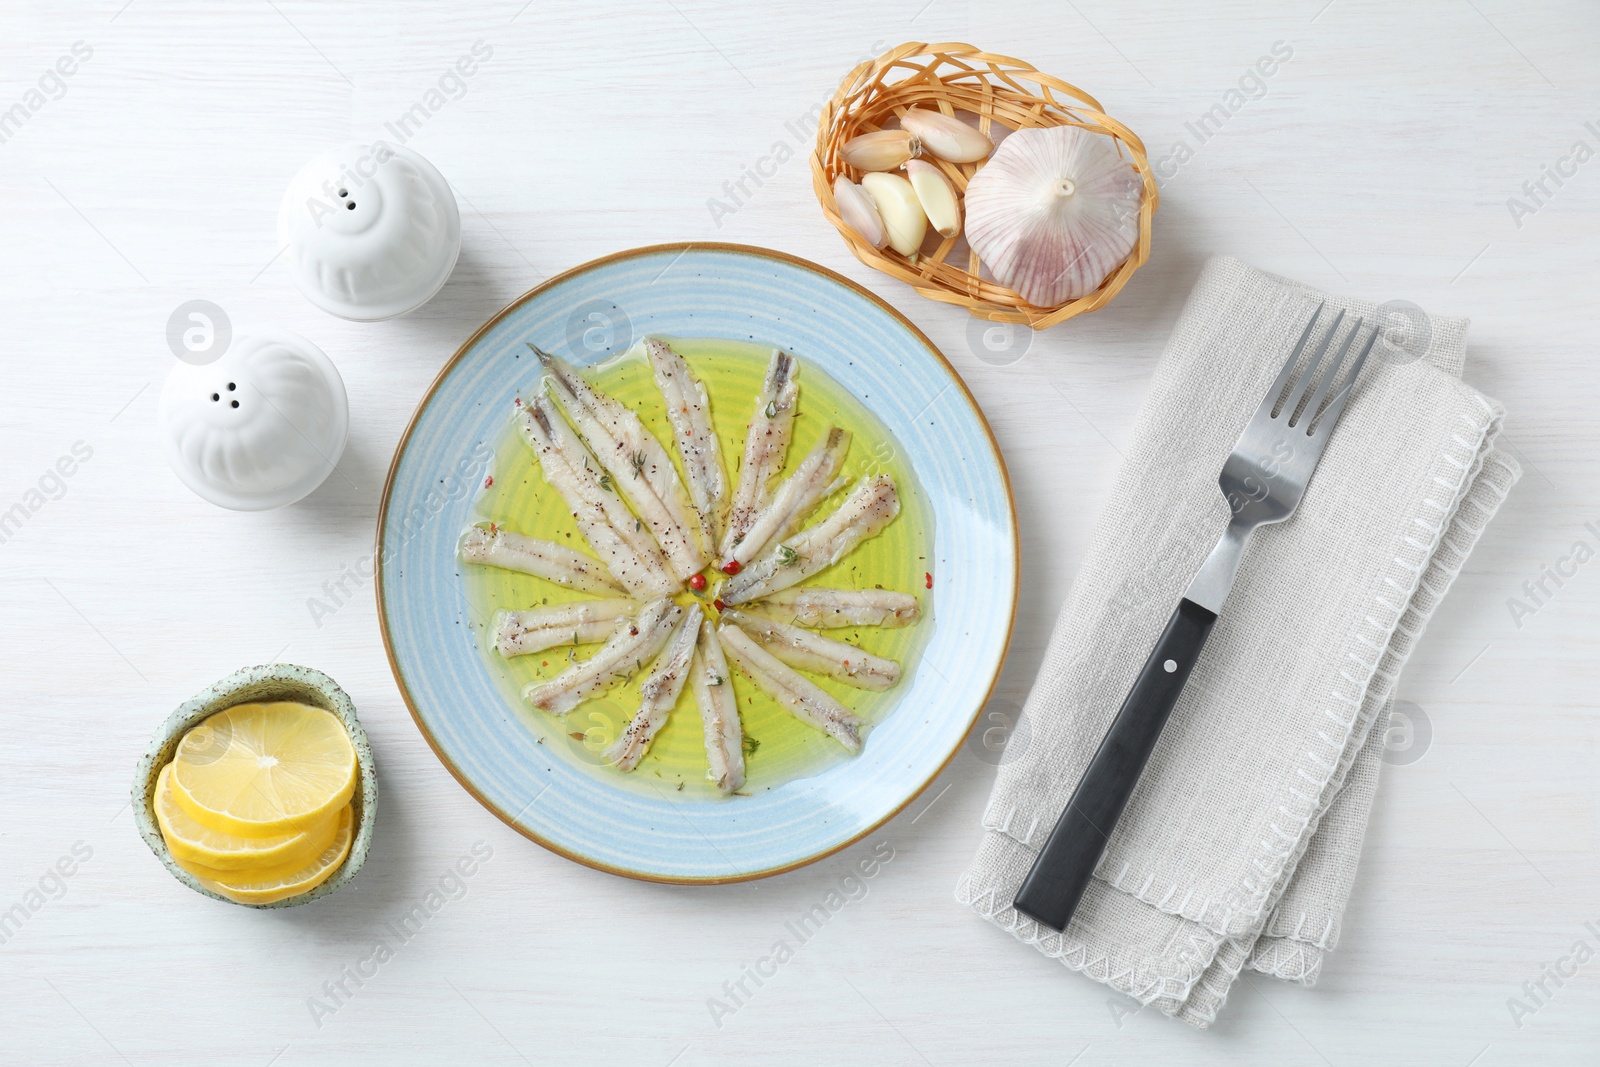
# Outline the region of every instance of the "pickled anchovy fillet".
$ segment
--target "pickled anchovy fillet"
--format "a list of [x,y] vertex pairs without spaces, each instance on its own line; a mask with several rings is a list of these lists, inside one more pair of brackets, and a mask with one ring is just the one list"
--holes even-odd
[[629,511],[619,496],[605,487],[597,461],[555,409],[553,402],[543,394],[522,409],[517,423],[525,439],[535,451],[547,482],[561,492],[583,536],[627,592],[640,598],[667,595],[679,587],[660,548]]
[[789,625],[730,608],[721,614],[723,622],[743,629],[776,658],[794,668],[828,676],[856,688],[881,691],[892,687],[900,680],[901,668],[895,661],[874,655],[854,645]]
[[798,534],[782,542],[772,551],[741,571],[722,586],[718,595],[726,604],[741,604],[793,586],[836,562],[862,542],[878,533],[898,514],[899,506],[895,485],[891,476],[884,474],[863,479],[834,513]]
[[502,610],[495,615],[495,646],[500,655],[507,658],[539,652],[556,646],[594,643],[606,640],[615,629],[617,621],[636,614],[642,606],[637,600],[613,599],[581,601],[522,610]]
[[850,446],[850,433],[838,427],[831,427],[802,461],[793,473],[776,488],[729,557],[743,566],[772,546],[773,541],[793,533],[816,505],[841,486],[836,478]]
[[774,349],[748,430],[737,482],[732,499],[729,518],[719,554],[724,559],[728,559],[749,530],[767,499],[770,486],[783,467],[791,435],[798,391],[797,377],[799,368],[793,357],[780,349]]
[[718,633],[727,654],[762,688],[798,719],[832,736],[851,752],[858,752],[861,746],[860,729],[864,722],[827,693],[768,653],[755,639],[737,627],[721,626]]
[[742,727],[730,671],[714,626],[709,620],[703,620],[700,627],[698,651],[692,670],[694,693],[701,714],[705,746],[708,762],[708,777],[724,796],[738,789],[745,779]]
[[710,417],[710,405],[705,387],[695,376],[682,356],[663,341],[647,337],[644,347],[654,372],[655,382],[666,403],[668,417],[674,431],[674,441],[683,464],[686,485],[693,505],[698,513],[705,546],[710,550],[718,545],[721,535],[721,512],[727,501],[728,483],[722,459],[719,441]]
[[860,626],[902,627],[917,622],[921,614],[916,598],[909,594],[881,589],[855,590],[810,587],[786,589],[745,605],[747,611],[799,626],[818,628],[839,628]]
[[684,610],[665,597],[646,605],[635,619],[619,619],[610,638],[593,656],[568,668],[554,678],[528,685],[522,695],[534,707],[556,715],[565,715],[590,696],[620,681],[640,669],[645,661],[655,656],[666,643],[673,630],[684,614]]
[[561,544],[518,534],[495,524],[474,526],[464,535],[460,544],[460,555],[464,562],[495,567],[530,574],[580,591],[598,594],[623,593],[623,586],[608,574],[604,565],[598,560]]
[[641,688],[641,704],[634,718],[604,754],[608,762],[622,771],[632,771],[648,751],[651,741],[670,716],[690,672],[691,662],[695,655],[702,614],[700,605],[691,605],[653,664]]
[[631,409],[593,387],[568,362],[530,345],[548,372],[545,380],[575,428],[650,531],[669,561],[671,573],[681,583],[705,567],[709,560],[700,523],[668,453]]

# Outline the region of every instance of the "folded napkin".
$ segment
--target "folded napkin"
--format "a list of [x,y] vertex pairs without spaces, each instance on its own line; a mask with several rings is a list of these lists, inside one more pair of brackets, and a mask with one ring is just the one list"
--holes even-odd
[[1210,1025],[1243,967],[1309,986],[1337,941],[1381,764],[1382,736],[1398,673],[1434,610],[1520,471],[1496,445],[1501,407],[1461,381],[1466,320],[1433,317],[1423,329],[1427,352],[1413,360],[1376,348],[1294,517],[1254,533],[1236,583],[1069,928],[1061,935],[1016,912],[1010,902],[1188,583],[1228,523],[1229,511],[1218,490],[1217,473],[1319,301],[1375,322],[1376,306],[1324,294],[1225,257],[1206,264],[1156,370],[1120,473],[1055,628],[1024,712],[1028,748],[1000,769],[983,821],[985,837],[956,894],[982,916],[1061,963],[1199,1028]]

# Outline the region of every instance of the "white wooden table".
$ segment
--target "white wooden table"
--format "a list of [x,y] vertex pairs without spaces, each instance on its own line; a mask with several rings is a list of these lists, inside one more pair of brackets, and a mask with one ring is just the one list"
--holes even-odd
[[[1521,6],[1504,0],[1230,2],[1207,14],[1186,3],[969,4],[940,0],[719,7],[697,0],[602,5],[312,3],[307,0],[11,2],[0,13],[1,286],[0,512],[22,502],[28,518],[1,543],[0,908],[28,912],[0,947],[0,1058],[9,1063],[897,1063],[1593,1064],[1600,1045],[1600,957],[1586,963],[1518,1028],[1506,1003],[1581,939],[1600,951],[1600,793],[1596,773],[1600,561],[1585,564],[1530,616],[1514,619],[1507,601],[1600,526],[1596,440],[1600,161],[1576,161],[1575,142],[1600,151],[1600,9],[1580,0]],[[1168,330],[1204,257],[1221,250],[1321,286],[1473,316],[1468,379],[1507,405],[1509,438],[1528,471],[1417,651],[1400,688],[1432,724],[1431,746],[1418,761],[1387,767],[1343,941],[1314,991],[1246,980],[1211,1033],[1190,1032],[1021,947],[952,901],[994,769],[965,750],[910,810],[846,854],[769,881],[706,890],[634,884],[562,860],[507,830],[454,783],[420,738],[389,675],[368,590],[317,626],[306,602],[368,550],[388,457],[419,397],[449,353],[492,311],[549,275],[601,254],[644,243],[699,238],[769,245],[846,272],[902,308],[958,366],[994,424],[1015,482],[1027,582],[999,701],[1016,703],[1027,689]],[[1145,138],[1164,177],[1153,259],[1109,309],[1042,334],[1004,367],[966,316],[859,266],[818,214],[804,157],[811,111],[861,56],[907,39],[972,41],[1082,84]],[[239,666],[277,658],[325,669],[352,692],[374,741],[385,790],[373,855],[352,889],[312,907],[263,914],[205,902],[164,874],[135,834],[126,801],[132,767],[153,728],[180,700]],[[166,468],[154,426],[170,311],[197,296],[218,302],[237,326],[276,325],[305,334],[332,355],[350,388],[352,432],[339,475],[302,504],[268,514],[229,514],[197,500]],[[411,140],[456,186],[466,228],[461,262],[447,288],[418,314],[374,326],[337,321],[300,298],[275,256],[274,213],[288,176],[324,147],[376,136],[420,100],[429,114]],[[731,1015],[714,1020],[707,1007],[866,851],[894,850],[882,874]],[[474,846],[493,852],[465,888],[374,970],[372,945]],[[1202,140],[1190,127],[1277,45],[1292,53]],[[763,156],[792,156],[734,212],[708,203]],[[480,40],[493,54],[433,109],[426,94]]]

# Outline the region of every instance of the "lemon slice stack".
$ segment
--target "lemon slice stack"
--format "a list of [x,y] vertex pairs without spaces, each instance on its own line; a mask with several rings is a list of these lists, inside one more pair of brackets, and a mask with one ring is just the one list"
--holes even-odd
[[340,719],[326,710],[292,702],[240,704],[211,716],[182,736],[173,760],[160,771],[154,801],[156,820],[173,859],[211,891],[243,904],[266,904],[303,893],[322,883],[345,862],[355,832],[352,800],[358,777],[356,752]]

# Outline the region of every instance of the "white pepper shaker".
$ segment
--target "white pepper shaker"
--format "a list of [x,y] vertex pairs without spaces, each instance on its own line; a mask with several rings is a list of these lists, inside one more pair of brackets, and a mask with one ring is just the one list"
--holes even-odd
[[378,141],[371,144],[349,144],[315,157],[292,180],[279,207],[278,236],[297,288],[313,303],[334,315],[357,321],[375,321],[400,316],[426,303],[443,287],[457,260],[461,242],[460,215],[452,190],[440,171],[415,151]]
[[332,473],[344,449],[349,426],[347,393],[336,367],[317,346],[297,335],[283,331],[263,331],[238,335],[219,359],[199,365],[180,360],[168,374],[158,408],[168,462],[182,481],[200,497],[231,510],[265,510],[290,504],[309,494]]

